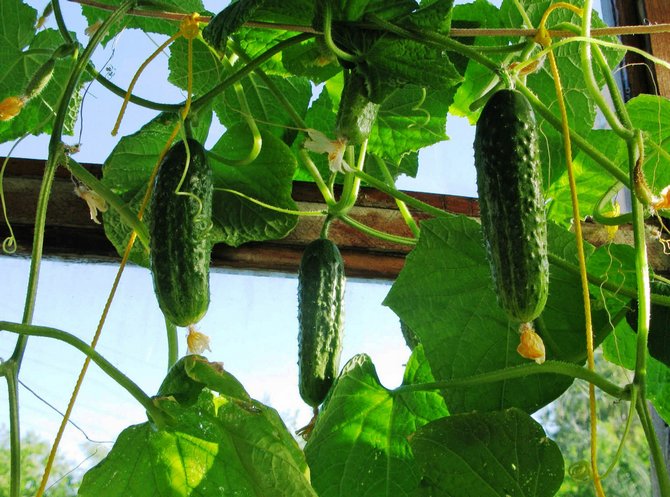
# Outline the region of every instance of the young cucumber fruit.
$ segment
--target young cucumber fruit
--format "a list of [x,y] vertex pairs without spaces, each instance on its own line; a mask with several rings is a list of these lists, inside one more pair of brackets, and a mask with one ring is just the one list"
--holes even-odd
[[317,239],[307,246],[302,257],[298,277],[299,285],[298,292],[299,314],[299,387],[300,395],[307,404],[315,408],[323,402],[338,373],[343,331],[343,309],[345,285],[344,263],[338,248],[333,242],[327,239]]
[[160,307],[166,317],[177,326],[187,326],[198,322],[206,313],[209,303],[209,271],[211,244],[207,238],[211,222],[212,198],[212,172],[208,164],[205,150],[200,143],[193,139],[187,139],[188,149],[184,141],[180,141],[173,146],[160,164],[151,198],[149,227],[150,233],[151,266],[155,292]]
[[510,318],[525,323],[530,323],[541,314],[548,296],[549,272],[547,257],[547,238],[546,215],[542,191],[542,181],[538,147],[537,128],[533,111],[526,97],[516,90],[503,89],[493,94],[484,107],[477,123],[474,147],[482,230],[498,302]]
[[343,89],[336,119],[336,133],[338,138],[346,140],[348,145],[359,145],[368,139],[377,116],[380,105],[369,100],[364,78],[353,71],[345,71]]

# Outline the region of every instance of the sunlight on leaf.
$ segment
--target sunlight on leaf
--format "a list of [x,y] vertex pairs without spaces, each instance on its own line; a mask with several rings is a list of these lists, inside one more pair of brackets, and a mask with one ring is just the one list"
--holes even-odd
[[[417,487],[420,480],[407,439],[419,426],[448,414],[441,396],[434,392],[417,392],[395,395],[380,384],[375,367],[367,355],[357,355],[345,365],[319,417],[305,449],[307,459],[310,465],[313,485],[321,497],[347,497],[364,494],[368,497],[409,497]],[[403,384],[419,383],[432,381],[432,375],[419,346],[408,363]]]

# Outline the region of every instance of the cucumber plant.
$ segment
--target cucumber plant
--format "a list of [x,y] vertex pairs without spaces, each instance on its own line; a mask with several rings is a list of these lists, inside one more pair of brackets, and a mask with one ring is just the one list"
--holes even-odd
[[[531,414],[563,395],[576,378],[590,384],[591,462],[579,477],[591,481],[598,496],[616,492],[616,483],[598,468],[597,389],[629,408],[627,428],[639,420],[654,463],[653,475],[661,496],[670,497],[670,481],[651,419],[650,404],[669,422],[667,347],[655,327],[669,306],[667,279],[649,266],[646,227],[653,217],[660,227],[656,243],[668,248],[669,144],[670,110],[666,98],[642,94],[625,103],[612,74],[625,51],[635,51],[663,68],[670,64],[612,38],[587,1],[504,0],[499,8],[482,1],[454,7],[452,0],[391,2],[343,1],[234,2],[211,18],[199,2],[114,0],[102,3],[78,0],[92,28],[88,35],[74,33],[59,0],[53,0],[41,19],[24,0],[4,0],[0,60],[7,73],[0,80],[0,142],[44,132],[50,135],[42,187],[36,208],[35,234],[23,322],[0,321],[2,331],[17,335],[14,352],[0,367],[8,385],[12,451],[10,497],[18,497],[21,479],[18,386],[30,335],[60,340],[78,349],[125,389],[147,410],[147,422],[124,430],[106,459],[87,473],[78,494],[183,495],[359,496],[434,495],[561,495],[567,467],[574,467]],[[207,311],[209,251],[214,244],[238,245],[284,238],[308,215],[413,248],[384,302],[400,317],[411,352],[402,385],[392,389],[381,386],[371,359],[362,351],[340,367],[344,275],[341,255],[326,235],[307,247],[299,275],[299,392],[316,413],[303,450],[272,409],[252,399],[238,380],[219,363],[199,355],[209,348],[207,337],[191,328],[187,341],[192,353],[177,362],[175,326],[192,326]],[[153,270],[156,296],[165,315],[171,372],[153,397],[95,350],[106,311],[91,346],[64,330],[33,324],[49,200],[57,167],[65,166],[76,179],[79,195],[92,201],[91,216],[102,210],[107,235],[123,258],[107,302],[110,306],[127,260]],[[474,147],[482,222],[446,211],[395,188],[399,175],[417,175],[419,151],[446,139],[445,122],[457,114],[477,123]],[[127,105],[139,105],[162,113],[133,134],[121,138],[105,163],[101,181],[81,167],[63,137],[74,131],[83,84],[94,78]],[[167,37],[123,89],[94,64],[101,44],[112,41],[126,26]],[[393,197],[411,236],[370,228],[355,217],[361,183]],[[162,102],[162,82],[148,98],[135,94],[134,85],[143,68],[169,47],[167,81],[184,91],[184,101]],[[598,248],[583,241],[580,222],[590,212],[605,231],[632,224],[632,247],[611,242]],[[323,209],[305,212],[292,199],[293,182],[311,180],[323,199]],[[628,385],[607,376],[592,360],[598,347],[607,361],[633,370]],[[623,186],[631,190],[631,211],[608,216],[608,203]],[[440,165],[451,169],[463,160],[447,152]],[[611,464],[625,455],[627,427]],[[596,129],[596,109],[605,117],[610,129]],[[39,497],[44,493],[51,463],[46,462]],[[665,27],[626,27],[639,34]],[[2,247],[15,248],[12,235]]]

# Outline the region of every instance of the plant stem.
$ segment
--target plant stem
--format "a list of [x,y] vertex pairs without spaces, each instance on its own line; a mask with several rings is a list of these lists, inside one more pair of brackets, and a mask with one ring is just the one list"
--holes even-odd
[[380,231],[370,227],[354,219],[347,215],[339,215],[338,219],[350,226],[368,235],[393,243],[413,246],[417,244],[417,240],[413,238],[409,238]]
[[74,42],[70,34],[63,17],[62,11],[59,0],[50,0],[53,10],[54,17],[60,34],[66,43],[70,44]]
[[[131,93],[129,97],[129,102],[146,108],[163,112],[169,112],[176,113],[182,109],[184,103],[178,104],[172,104],[156,102],[137,96]],[[114,94],[122,98],[126,98],[127,91],[117,85],[105,77],[91,64],[88,64],[87,70],[95,79],[99,83],[105,88]]]
[[654,464],[655,474],[660,491],[660,497],[670,497],[670,477],[666,469],[666,462],[655,431],[653,425],[647,402],[642,396],[638,396],[636,408],[650,450],[650,454]]
[[123,200],[85,168],[77,162],[69,157],[66,162],[66,166],[74,176],[106,201],[119,215],[124,222],[132,229],[137,232],[137,236],[145,248],[149,249],[149,236],[147,228],[143,222],[139,220],[136,214],[130,211],[127,205]]
[[326,46],[334,53],[336,57],[344,61],[352,63],[358,62],[359,58],[339,48],[334,41],[332,37],[332,5],[330,1],[325,1],[323,4],[323,38]]
[[[266,85],[268,89],[290,116],[293,120],[296,126],[304,130],[308,127],[306,123],[301,116],[300,116],[284,93],[282,93],[272,79],[258,66],[254,71],[254,72]],[[246,64],[250,63],[252,59],[231,39],[227,42],[235,54],[239,56],[242,61]]]
[[[420,234],[420,228],[412,217],[411,213],[407,207],[406,203],[398,199],[395,199],[398,209],[407,225],[414,236],[418,238]],[[378,168],[381,170],[387,184],[394,186],[394,179],[385,163],[383,159],[377,156],[373,156]]]
[[[633,219],[633,234],[635,254],[636,278],[638,309],[638,313],[635,376],[634,381],[640,389],[640,396],[644,401],[646,398],[646,379],[647,369],[646,364],[649,327],[651,309],[650,304],[650,287],[649,268],[646,245],[644,217],[644,210],[637,196],[631,195],[631,204]],[[633,177],[639,158],[638,147],[643,147],[641,140],[641,133],[637,132],[638,140],[634,143],[627,143],[628,147],[631,179]]]
[[[616,114],[605,100],[597,81],[594,73],[592,64],[591,47],[591,43],[582,43],[580,46],[580,59],[582,72],[589,96],[592,98],[614,132],[625,140],[630,140],[633,136],[632,131],[624,126]],[[585,0],[586,2],[582,10],[581,36],[586,38],[590,38],[591,25],[591,0]],[[606,72],[608,74],[609,68]]]
[[398,190],[394,187],[388,185],[382,181],[362,171],[354,171],[354,174],[359,177],[364,181],[378,190],[383,192],[396,199],[403,201],[408,205],[436,217],[443,218],[450,218],[455,215],[421,201],[412,196]]
[[5,374],[8,391],[8,399],[10,430],[10,445],[11,449],[10,456],[10,497],[19,497],[19,493],[21,486],[21,452],[19,404],[18,391],[18,368],[15,362],[10,361],[5,364],[8,369]]
[[558,361],[547,361],[540,365],[534,363],[517,366],[461,378],[426,383],[403,385],[391,391],[394,395],[417,391],[444,390],[455,388],[465,388],[473,386],[509,380],[537,374],[558,374],[584,380],[596,386],[606,393],[618,399],[625,400],[629,399],[629,391],[611,382],[595,372],[576,364]]
[[4,321],[0,321],[0,330],[4,330],[9,332],[29,336],[36,336],[56,339],[68,344],[77,349],[87,356],[105,373],[128,392],[133,397],[146,409],[153,420],[159,425],[165,421],[165,415],[159,408],[155,406],[151,398],[135,383],[106,359],[86,343],[77,337],[67,332],[55,328],[23,324]]
[[301,148],[299,155],[302,160],[303,164],[311,175],[314,180],[317,187],[321,193],[327,206],[334,206],[336,202],[330,190],[323,180],[323,179],[316,166],[309,156],[308,150]]
[[177,327],[169,320],[165,318],[166,331],[167,335],[168,354],[168,372],[177,361],[178,361],[179,357],[179,347],[178,342]]
[[[335,217],[340,217],[347,214],[350,209],[354,206],[357,200],[361,181],[359,177],[354,174],[354,171],[363,171],[368,142],[367,138],[361,145],[359,152],[358,161],[352,172],[345,174],[343,188],[341,197],[335,206],[328,211]],[[353,163],[354,152],[354,147],[350,145],[347,149],[348,156],[347,160],[349,164]]]

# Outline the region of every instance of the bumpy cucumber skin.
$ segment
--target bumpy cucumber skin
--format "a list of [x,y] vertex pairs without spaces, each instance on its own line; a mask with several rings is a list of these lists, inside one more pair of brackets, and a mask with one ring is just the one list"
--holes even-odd
[[364,78],[353,71],[344,71],[344,84],[341,99],[336,118],[336,134],[338,138],[346,140],[349,145],[359,145],[368,139],[376,119],[380,105],[372,102],[368,97]]
[[160,307],[166,317],[177,326],[187,326],[198,322],[205,314],[209,305],[209,269],[211,250],[208,234],[211,223],[212,199],[212,173],[208,163],[205,150],[200,143],[193,139],[187,139],[190,158],[185,179],[179,191],[190,195],[175,194],[187,163],[187,150],[183,141],[176,143],[170,150],[159,167],[150,204],[150,234],[151,266],[155,292]]
[[495,93],[486,104],[477,123],[474,146],[482,229],[496,293],[500,305],[512,319],[529,323],[540,315],[547,301],[549,282],[549,269],[547,257],[547,239],[546,214],[542,192],[542,182],[536,123],[533,111],[526,97],[518,91],[505,89]]
[[343,309],[345,286],[344,264],[339,250],[334,243],[326,239],[317,239],[307,246],[302,257],[298,276],[299,284],[298,290],[299,304],[299,389],[301,397],[310,406],[317,407],[324,401],[338,373],[343,333]]

